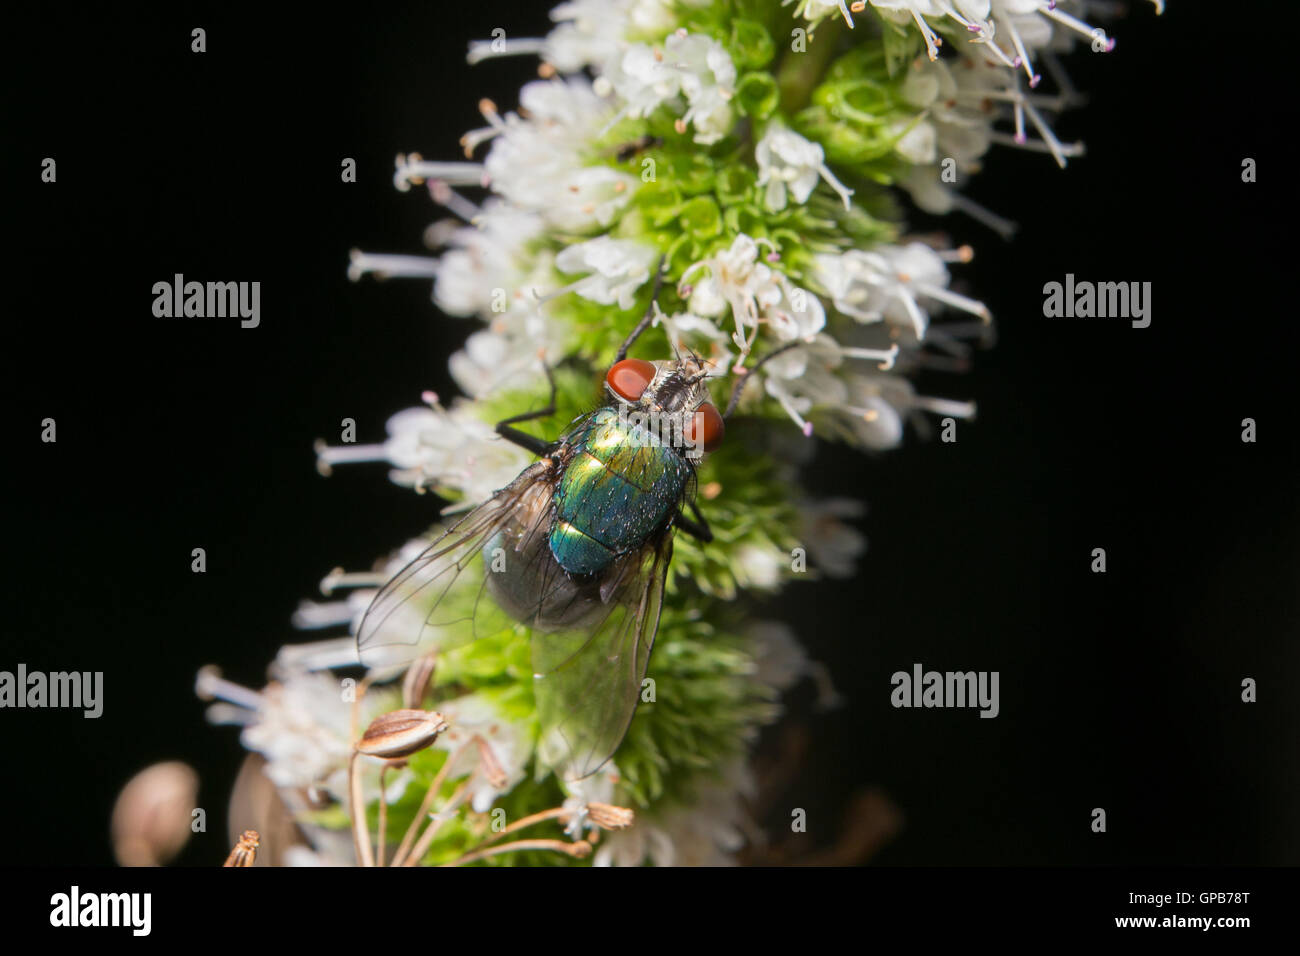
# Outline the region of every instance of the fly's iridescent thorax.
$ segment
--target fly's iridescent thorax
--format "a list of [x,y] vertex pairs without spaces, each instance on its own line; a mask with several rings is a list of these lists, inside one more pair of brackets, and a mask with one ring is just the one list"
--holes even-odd
[[639,548],[649,536],[659,530],[680,505],[694,471],[690,458],[661,438],[656,423],[641,420],[625,405],[603,408],[566,439],[573,453],[555,492],[553,520],[548,542],[558,564],[572,574],[593,574],[605,570],[618,556]]

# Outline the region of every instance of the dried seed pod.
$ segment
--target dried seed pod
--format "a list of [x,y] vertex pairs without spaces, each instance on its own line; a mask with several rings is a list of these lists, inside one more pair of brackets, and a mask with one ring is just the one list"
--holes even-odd
[[448,728],[448,724],[441,714],[431,711],[402,709],[380,715],[368,727],[357,746],[359,752],[366,755],[392,759],[408,757],[433,743],[437,736]]
[[406,708],[419,708],[435,672],[436,660],[436,654],[430,653],[418,659],[408,667],[403,680],[403,700]]
[[260,844],[260,836],[256,830],[245,830],[223,865],[225,867],[252,867],[255,862],[257,850]]
[[633,810],[604,803],[592,802],[587,804],[588,818],[591,823],[603,829],[610,830],[624,829],[631,826],[635,820],[635,814]]
[[479,751],[481,763],[480,765],[485,777],[491,786],[498,790],[504,789],[508,781],[508,777],[490,746],[483,738],[475,736],[474,741]]

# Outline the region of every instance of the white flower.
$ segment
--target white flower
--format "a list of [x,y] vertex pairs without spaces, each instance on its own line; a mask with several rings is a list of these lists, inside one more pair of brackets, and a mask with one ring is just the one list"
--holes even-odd
[[369,254],[353,250],[348,273],[353,282],[370,272],[378,277],[432,278],[434,302],[448,315],[494,317],[504,303],[508,308],[517,308],[523,289],[536,284],[538,275],[549,277],[551,260],[546,252],[533,252],[530,245],[544,229],[543,217],[498,199],[489,199],[477,213],[471,226],[454,226],[454,220],[437,222],[426,231],[426,243],[448,247],[440,258]]
[[604,63],[615,54],[625,39],[628,27],[626,8],[630,5],[626,0],[571,0],[556,6],[549,15],[558,25],[547,37],[543,46],[543,58],[562,73],[575,73],[589,65]]
[[528,119],[512,112],[500,118],[488,102],[482,106],[491,127],[465,136],[470,147],[491,137],[495,142],[483,164],[495,191],[518,207],[534,212],[562,232],[582,232],[611,224],[640,183],[637,178],[607,166],[586,166],[582,151],[597,136],[611,112],[582,77],[531,82],[522,89],[520,99]]
[[898,353],[898,345],[882,350],[843,346],[823,332],[810,341],[774,357],[763,366],[764,390],[776,400],[806,435],[811,435],[813,426],[805,417],[816,407],[839,407],[849,398],[841,367],[848,359],[863,359],[879,363],[881,368],[891,368]]
[[[901,25],[912,21],[920,31],[925,41],[929,58],[934,61],[938,55],[938,48],[943,42],[926,18],[945,18],[949,16],[962,16],[951,5],[940,0],[870,0],[871,4],[886,20]],[[983,7],[987,13],[987,3],[972,3],[968,0],[956,0],[958,7]]]
[[894,124],[893,131],[899,137],[895,144],[895,150],[911,164],[925,164],[934,163],[936,158],[936,137],[932,124],[922,122],[902,121]]
[[467,507],[485,500],[516,477],[528,465],[529,457],[526,451],[500,439],[493,427],[479,419],[471,402],[456,402],[450,411],[435,407],[416,407],[396,413],[386,425],[390,437],[385,444],[385,457],[401,471],[394,479],[401,484],[452,488],[463,497],[462,506]]
[[[471,333],[462,349],[453,354],[449,366],[456,383],[472,398],[485,397],[501,387],[526,388],[541,380],[546,359],[564,354],[571,343],[573,330],[546,314],[536,290],[554,283],[554,255],[544,248],[529,255],[521,254],[511,263],[502,251],[489,259],[487,245],[460,256],[449,252],[439,263],[448,273],[440,273],[434,296],[441,303],[444,296],[458,295],[461,308],[471,308],[489,323],[487,328]],[[521,229],[532,220],[525,216],[521,218]],[[497,248],[506,248],[504,239]],[[444,291],[444,281],[451,287]]]
[[773,620],[760,620],[751,625],[747,632],[752,644],[752,654],[757,669],[753,677],[759,682],[775,689],[784,691],[795,685],[807,672],[809,663],[807,655],[792,629],[785,623]]
[[669,0],[569,0],[551,9],[550,18],[558,24],[544,39],[514,37],[470,42],[468,61],[473,64],[492,57],[531,54],[539,54],[546,64],[562,73],[574,73],[590,66],[597,70],[612,59],[629,40],[661,40],[677,23]]
[[[629,38],[652,37],[660,37],[666,35],[676,26],[677,20],[674,0],[619,0],[626,3]],[[605,0],[587,0],[600,8],[605,8]],[[698,5],[701,0],[693,0]]]
[[843,360],[842,351],[834,340],[824,334],[818,336],[810,343],[790,350],[775,357],[764,365],[764,387],[766,392],[778,401],[789,416],[809,436],[812,432],[812,426],[805,418],[815,405],[834,405],[842,403],[847,396],[846,388],[836,373]]
[[884,246],[872,251],[852,250],[839,254],[820,254],[814,257],[816,279],[830,296],[836,309],[862,322],[885,321],[896,326],[910,327],[918,340],[924,338],[929,324],[929,313],[918,304],[920,299],[928,299],[972,313],[986,321],[990,318],[987,308],[980,303],[947,290],[949,275],[943,258],[927,245],[915,242],[904,246]]
[[[869,0],[885,19],[899,25],[914,24],[924,38],[929,58],[935,60],[943,40],[936,31],[936,25],[952,31],[964,31],[973,41],[989,47],[1004,64],[1011,67],[1024,67],[1037,86],[1037,78],[1030,63],[1030,51],[1047,47],[1054,39],[1053,26],[1059,26],[1086,38],[1102,53],[1114,48],[1114,42],[1103,31],[1084,22],[1063,9],[1071,0],[1047,3],[1042,0]],[[1004,33],[1010,49],[1004,49],[995,38]],[[1159,13],[1163,8],[1163,0],[1153,0]]]
[[862,517],[865,509],[861,501],[847,497],[800,501],[799,508],[802,526],[801,535],[816,568],[832,578],[851,578],[855,572],[855,561],[866,550],[866,541],[862,534],[843,520]]
[[853,192],[842,184],[825,165],[823,147],[777,124],[772,124],[754,149],[759,170],[758,185],[766,185],[765,204],[770,211],[780,211],[787,206],[787,190],[798,204],[805,203],[820,179],[824,179],[840,196],[847,210],[850,206],[850,197]]
[[588,807],[592,803],[614,804],[615,787],[621,775],[612,763],[608,763],[597,772],[575,781],[561,781],[567,795],[561,806],[570,813],[564,832],[575,840],[583,838],[589,830],[599,829],[590,819]]
[[[549,132],[551,141],[558,141],[560,133],[589,134],[598,130],[604,118],[604,105],[583,76],[570,78],[532,81],[521,87],[519,98],[521,107],[530,122]],[[573,144],[574,149],[582,144]]]
[[637,290],[650,278],[650,271],[658,256],[657,249],[639,241],[601,237],[569,246],[557,255],[555,263],[559,270],[568,273],[589,272],[588,278],[575,283],[571,288],[580,296],[602,304],[617,304],[625,311],[634,305]]
[[655,865],[667,866],[674,865],[677,855],[672,836],[667,830],[644,819],[640,819],[629,828],[606,834],[598,845],[592,861],[592,866],[607,867],[635,867],[643,865],[647,858]]
[[992,125],[997,116],[992,101],[1008,87],[1009,79],[1005,72],[983,59],[963,57],[951,68],[947,60],[929,61],[919,57],[907,71],[900,93],[908,104],[922,111],[919,119],[902,123],[897,131],[911,123],[911,128],[896,145],[896,151],[911,163],[928,164],[951,158],[962,172],[973,170],[990,145]]
[[518,388],[530,386],[544,377],[543,362],[547,356],[562,355],[572,334],[564,325],[550,320],[535,307],[532,312],[514,311],[493,320],[489,328],[475,332],[469,336],[464,347],[452,355],[448,366],[458,386],[473,398],[482,398],[501,388]]
[[783,275],[758,260],[758,243],[747,235],[739,234],[730,247],[691,265],[683,274],[679,290],[688,295],[691,313],[708,317],[720,316],[729,305],[736,328],[732,338],[740,350],[740,362],[751,352],[761,320],[769,322],[776,336],[783,341],[814,336],[825,324],[825,311],[815,295],[794,285]]
[[[803,17],[812,23],[816,23],[828,16],[838,14],[842,16],[847,24],[851,27],[855,25],[846,0],[800,0],[793,15]],[[782,0],[782,6],[787,5],[795,0]]]
[[472,333],[461,350],[453,355],[449,364],[452,375],[461,389],[474,398],[482,398],[503,387],[526,388],[540,382],[544,375],[544,363],[565,354],[572,342],[574,331],[568,324],[552,318],[544,309],[544,303],[558,293],[541,297],[536,291],[554,283],[554,255],[548,251],[539,251],[531,261],[528,272],[520,270],[513,275],[514,287],[497,286],[490,289],[492,311],[482,315],[489,323],[487,328]]
[[[212,722],[243,724],[241,741],[246,748],[260,752],[267,760],[263,772],[277,787],[291,791],[318,789],[346,803],[348,766],[352,753],[353,702],[345,695],[339,680],[326,673],[295,672],[269,684],[259,693],[224,680],[215,671],[205,668],[196,681],[196,691],[202,699],[219,700],[209,708],[208,717]],[[364,727],[378,714],[391,710],[395,701],[391,693],[371,691],[356,708],[358,725]],[[368,782],[377,789],[379,761],[371,761],[362,769]]]
[[706,145],[716,142],[730,131],[734,118],[729,102],[734,94],[737,72],[729,56],[719,43],[704,35],[687,33],[683,29],[665,40],[665,57],[670,58],[680,72],[681,89],[690,105],[682,120],[695,127],[694,142]]
[[607,833],[598,845],[593,860],[595,866],[639,866],[647,860],[658,866],[716,866],[735,865],[734,854],[745,845],[745,830],[749,822],[741,798],[753,796],[755,786],[752,776],[742,761],[736,761],[723,770],[721,779],[702,785],[692,806],[672,809],[656,818],[640,818],[628,829]]
[[789,566],[789,557],[783,552],[774,547],[746,544],[738,548],[733,563],[733,568],[737,582],[741,587],[759,590],[773,590],[780,585],[784,573]]
[[957,418],[972,418],[975,414],[975,404],[917,395],[908,380],[896,375],[862,373],[850,375],[847,380],[849,395],[845,404],[831,410],[848,426],[856,444],[868,449],[883,450],[897,446],[902,440],[904,415],[915,410],[924,410],[935,414]]
[[261,693],[262,702],[255,721],[243,730],[241,740],[246,748],[261,752],[267,761],[265,773],[272,782],[283,788],[302,788],[319,785],[337,795],[344,793],[346,768],[351,755],[351,703],[345,700],[338,680],[331,675],[318,673],[296,676],[282,683],[269,684]]
[[[925,114],[933,120],[936,132],[936,154],[956,159],[958,169],[973,171],[990,142],[1050,153],[1063,168],[1068,157],[1082,155],[1083,147],[1080,143],[1064,144],[1055,136],[1044,113],[1062,109],[1068,101],[1069,93],[1053,99],[1026,92],[1020,77],[982,54],[956,58],[948,72],[953,86],[941,82]],[[993,121],[1008,117],[1013,124],[1014,132],[1009,134],[993,129]],[[1031,124],[1040,139],[1032,142],[1026,133]],[[1031,89],[1038,83],[1035,76],[1028,84]],[[913,90],[914,95],[922,96],[924,89]]]
[[[478,813],[487,813],[499,795],[512,789],[525,775],[525,767],[533,754],[529,732],[505,716],[496,702],[481,692],[438,702],[437,709],[448,721],[449,729],[438,737],[432,746],[456,755],[449,774],[454,777],[471,772],[475,774],[469,790],[471,807]],[[493,772],[500,772],[501,780],[492,780]]]
[[434,290],[434,301],[446,314],[458,316],[481,315],[489,318],[495,310],[494,297],[517,290],[525,284],[530,257],[525,248],[542,230],[542,217],[498,200],[492,200],[484,204],[481,215],[473,226],[456,229],[448,243],[449,248],[438,260]]
[[1032,88],[1037,86],[1041,77],[1034,70],[1032,56],[1034,52],[1054,47],[1061,50],[1067,49],[1072,41],[1071,33],[1086,39],[1094,50],[1106,53],[1115,47],[1115,41],[1102,30],[1082,21],[1065,10],[1069,1],[1049,4],[1033,0],[991,0],[991,24],[993,32],[1006,34],[1011,50],[1003,50],[1002,60],[1010,58],[1012,67],[1023,67]]
[[782,343],[798,339],[809,340],[824,328],[826,320],[825,311],[818,297],[788,281],[783,275],[778,275],[777,287],[780,291],[780,297],[767,303],[762,315]]
[[733,96],[737,73],[733,63],[723,47],[709,37],[678,30],[666,39],[661,49],[643,44],[632,44],[611,60],[602,71],[596,86],[597,92],[613,94],[623,105],[616,116],[646,117],[665,104],[677,104],[679,95],[685,99],[687,106],[681,122],[695,126],[695,142],[711,145],[730,131],[734,118],[729,102]]
[[598,92],[610,89],[624,105],[619,114],[639,118],[647,117],[662,105],[677,96],[681,90],[681,72],[667,61],[664,52],[643,44],[634,44],[625,49],[603,72],[597,87]]
[[327,473],[336,464],[380,460],[388,461],[396,469],[389,475],[395,483],[419,489],[434,488],[457,493],[462,497],[460,508],[466,508],[485,500],[516,477],[531,460],[526,451],[500,439],[491,425],[481,420],[472,403],[458,400],[450,410],[443,408],[432,393],[426,393],[429,405],[407,409],[392,416],[386,426],[390,438],[381,445],[317,445],[318,467]]

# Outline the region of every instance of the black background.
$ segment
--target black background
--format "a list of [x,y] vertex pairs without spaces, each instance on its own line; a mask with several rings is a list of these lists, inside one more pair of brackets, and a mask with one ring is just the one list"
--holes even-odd
[[[921,392],[979,401],[979,418],[950,445],[909,435],[904,448],[873,457],[822,446],[809,481],[818,491],[865,498],[870,546],[856,581],[797,584],[767,611],[794,622],[813,656],[828,663],[849,705],[813,721],[813,752],[784,803],[808,808],[813,840],[828,840],[852,790],[879,784],[906,814],[906,829],[876,858],[883,864],[1300,863],[1297,761],[1297,462],[1291,384],[1297,359],[1286,137],[1294,94],[1256,3],[1206,16],[1177,1],[1162,19],[1136,1],[1110,56],[1074,55],[1070,72],[1091,103],[1056,124],[1063,139],[1085,138],[1090,153],[1062,172],[1047,157],[995,147],[970,194],[1023,226],[1012,244],[957,216],[940,225],[979,254],[958,276],[997,316],[1001,341],[964,376],[926,376]],[[266,11],[212,4],[88,13],[66,5],[10,26],[6,170],[11,250],[5,330],[5,636],[0,669],[105,671],[105,716],[92,722],[73,712],[3,710],[5,863],[111,863],[107,816],[120,785],[149,762],[178,757],[198,767],[210,824],[181,861],[210,865],[226,855],[225,803],[242,755],[235,729],[208,727],[191,687],[198,667],[217,662],[231,679],[259,687],[296,605],[334,565],[359,569],[430,522],[436,502],[388,484],[382,465],[316,475],[311,442],[355,417],[363,440],[381,440],[385,418],[429,389],[452,395],[445,358],[475,325],[436,313],[427,282],[348,283],[348,249],[419,253],[422,228],[440,214],[423,192],[395,193],[390,174],[396,152],[453,159],[484,95],[509,108],[535,60],[464,65],[465,42],[503,26],[512,37],[542,34],[546,7],[483,2]],[[1001,671],[1001,715],[891,709],[889,675],[912,666]],[[151,285],[178,272],[200,279],[261,280],[263,324],[153,319]],[[1082,279],[1152,282],[1153,324],[1042,318],[1042,285],[1070,272]],[[58,159],[58,184],[39,182],[43,157]],[[191,548],[207,549],[208,574],[190,573]],[[358,160],[359,182],[339,182],[342,157]],[[1242,158],[1258,159],[1260,182],[1241,183]],[[1109,832],[1090,832],[1091,808],[1107,808]],[[189,52],[192,27],[207,29],[208,53]],[[1259,703],[1240,702],[1240,681],[1259,680]],[[1092,548],[1107,548],[1108,573],[1089,572]],[[40,421],[58,420],[58,444],[40,443]],[[1257,419],[1259,443],[1241,443],[1241,419]]]

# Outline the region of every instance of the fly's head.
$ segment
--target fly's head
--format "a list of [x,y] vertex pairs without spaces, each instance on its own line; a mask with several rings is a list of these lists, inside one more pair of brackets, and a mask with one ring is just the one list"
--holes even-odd
[[659,443],[673,448],[689,459],[696,460],[720,446],[725,430],[722,416],[712,401],[706,382],[712,367],[696,356],[690,355],[681,359],[652,361],[626,358],[612,366],[606,376],[605,387],[616,403],[620,416]]

